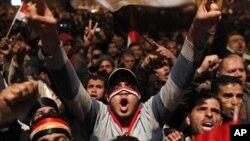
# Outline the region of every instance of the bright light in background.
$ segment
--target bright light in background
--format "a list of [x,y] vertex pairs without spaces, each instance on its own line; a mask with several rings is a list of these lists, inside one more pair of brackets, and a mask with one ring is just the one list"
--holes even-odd
[[92,8],[91,13],[95,13],[99,11],[98,9],[93,9]]
[[21,0],[11,0],[11,4],[14,6],[20,6],[21,4]]

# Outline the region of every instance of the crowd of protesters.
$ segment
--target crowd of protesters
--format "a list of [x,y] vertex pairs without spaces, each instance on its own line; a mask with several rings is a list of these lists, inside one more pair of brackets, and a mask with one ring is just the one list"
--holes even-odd
[[240,119],[242,123],[250,123],[250,50],[249,25],[245,25],[249,19],[243,16],[231,16],[238,21],[237,26],[228,27],[232,21],[229,14],[223,15],[217,6],[209,0],[204,0],[200,6],[195,7],[195,14],[191,14],[193,18],[182,28],[177,27],[173,30],[167,30],[171,33],[158,30],[153,34],[151,30],[137,31],[141,39],[131,43],[127,39],[128,30],[122,23],[114,20],[119,15],[104,10],[94,13],[84,10],[69,12],[63,7],[49,7],[41,17],[36,19],[37,13],[37,6],[29,2],[27,22],[16,21],[8,37],[6,35],[17,10],[13,7],[1,12],[0,40],[0,64],[1,68],[0,83],[0,138],[7,141],[12,140],[31,141],[56,140],[70,141],[98,140],[131,141],[135,140],[145,141],[149,140],[160,141],[191,140],[199,134],[210,131],[215,127],[232,120],[238,110],[241,114]]

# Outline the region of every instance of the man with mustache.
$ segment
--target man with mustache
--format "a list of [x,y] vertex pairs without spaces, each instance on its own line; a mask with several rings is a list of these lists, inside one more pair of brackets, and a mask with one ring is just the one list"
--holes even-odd
[[191,141],[196,136],[199,134],[210,131],[215,127],[219,126],[223,122],[222,113],[221,115],[222,105],[220,99],[209,91],[205,90],[202,90],[202,91],[194,93],[194,96],[189,99],[187,103],[185,123],[187,124],[187,128],[182,132],[175,130],[171,131],[171,133],[166,136],[165,141]]
[[222,108],[223,122],[232,121],[235,113],[235,110],[242,110],[243,102],[243,95],[244,95],[242,83],[239,78],[233,76],[229,76],[225,75],[226,76],[221,76],[215,79],[215,80],[212,84],[212,89],[217,96],[219,97],[222,102]]
[[243,87],[243,94],[244,92],[242,106],[241,120],[245,120],[243,121],[248,122],[250,121],[250,109],[248,108],[250,104],[250,94],[249,87],[247,84],[247,73],[246,69],[244,65],[244,61],[239,55],[235,54],[231,54],[229,55],[224,57],[220,63],[216,72],[216,77],[220,77],[224,75],[232,76],[237,78],[240,79],[241,82]]

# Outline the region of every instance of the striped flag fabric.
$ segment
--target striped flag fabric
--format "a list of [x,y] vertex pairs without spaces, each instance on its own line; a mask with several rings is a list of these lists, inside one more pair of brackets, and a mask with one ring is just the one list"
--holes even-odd
[[28,6],[27,3],[23,2],[22,3],[18,11],[17,11],[15,19],[25,22],[26,22],[25,15],[27,14],[27,10]]
[[139,34],[134,30],[130,30],[128,33],[127,46],[128,48],[131,43],[135,43],[135,42],[140,44],[141,42],[141,38]]
[[116,12],[117,11],[121,8],[128,5],[148,6],[153,7],[174,7],[181,6],[187,4],[195,4],[195,0],[96,0],[98,3],[108,10],[112,12]]
[[26,23],[27,22],[25,18],[25,14],[26,15],[28,11],[27,12],[28,7],[27,3],[23,2],[22,3],[19,8],[13,20],[6,36],[7,38],[11,32],[12,28],[16,21],[17,20],[21,21]]

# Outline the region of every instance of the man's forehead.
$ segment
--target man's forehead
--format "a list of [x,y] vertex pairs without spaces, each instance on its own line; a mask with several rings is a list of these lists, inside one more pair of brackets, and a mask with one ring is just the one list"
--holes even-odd
[[244,65],[240,58],[236,57],[231,57],[233,58],[228,58],[224,60],[223,60],[222,64],[223,68],[228,68],[230,66],[234,67],[237,66],[242,66],[240,67],[244,68]]
[[93,83],[100,82],[104,83],[104,80],[100,79],[90,79],[88,83],[92,83],[91,82]]
[[108,60],[103,60],[100,65],[100,66],[105,65],[111,65],[112,67],[112,63]]
[[201,107],[206,105],[213,106],[218,105],[216,104],[220,105],[218,100],[214,98],[210,98],[206,99],[203,99],[197,102],[198,103],[194,106],[197,107]]
[[236,35],[231,35],[233,36],[229,37],[229,41],[232,41],[236,39],[240,39],[244,40],[244,37],[238,34],[234,34]]

